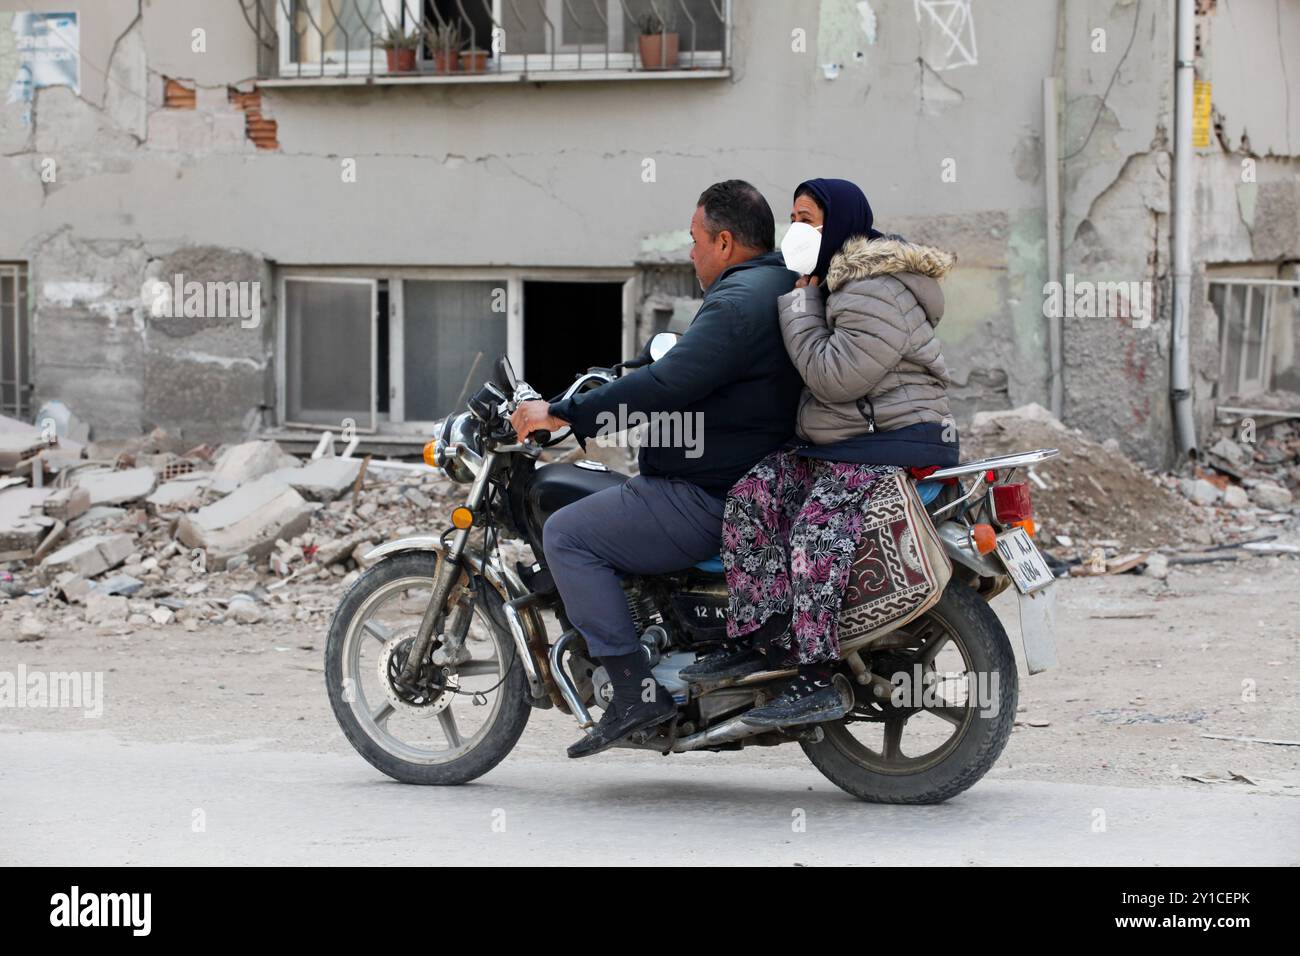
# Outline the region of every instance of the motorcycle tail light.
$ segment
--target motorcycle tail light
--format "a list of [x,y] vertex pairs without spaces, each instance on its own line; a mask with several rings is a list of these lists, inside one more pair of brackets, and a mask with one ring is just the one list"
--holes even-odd
[[[992,505],[995,521],[1004,526],[1018,525],[1029,520],[1032,526],[1033,511],[1028,484],[1024,482],[994,485],[991,490]],[[1031,528],[1025,528],[1032,534]]]

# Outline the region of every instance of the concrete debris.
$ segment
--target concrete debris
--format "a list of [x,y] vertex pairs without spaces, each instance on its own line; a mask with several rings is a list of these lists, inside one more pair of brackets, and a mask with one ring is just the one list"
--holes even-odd
[[1179,487],[1185,497],[1195,504],[1203,506],[1209,506],[1218,502],[1222,495],[1222,491],[1212,483],[1204,479],[1185,478],[1180,480]]
[[242,554],[254,559],[269,555],[277,539],[299,534],[307,529],[311,512],[304,499],[294,489],[268,474],[242,486],[222,499],[180,519],[176,533],[179,540],[189,547],[202,549],[206,554],[209,568],[224,569],[231,558]]
[[64,572],[70,571],[85,578],[92,578],[114,568],[123,563],[134,548],[133,540],[130,535],[119,533],[91,536],[72,542],[47,557],[40,565],[48,581],[52,581]]
[[1155,552],[1147,556],[1145,570],[1142,572],[1147,576],[1162,580],[1167,578],[1169,571],[1169,562],[1166,556],[1158,552]]
[[52,495],[51,489],[20,486],[0,489],[0,561],[26,559],[31,557],[41,545],[55,523],[55,519],[46,516],[42,510],[43,503]]
[[38,430],[27,425],[27,429],[0,430],[0,471],[13,471],[21,462],[34,456],[46,447],[46,442]]
[[129,574],[121,573],[99,582],[95,590],[103,594],[129,596],[136,594],[143,586],[143,581]]
[[[96,442],[88,450],[93,460],[57,474],[43,489],[30,486],[42,469],[0,477],[0,636],[20,635],[24,618],[67,627],[162,628],[190,631],[271,622],[306,622],[324,628],[345,587],[359,577],[376,545],[403,537],[441,534],[466,491],[437,472],[362,466],[360,460],[333,457],[301,463],[270,441],[245,442],[213,452],[157,431],[135,442]],[[963,432],[963,459],[1050,446],[1063,455],[1017,475],[1030,483],[1040,543],[1060,563],[1101,574],[1138,573],[1153,579],[1149,587],[1199,561],[1295,560],[1300,533],[1290,496],[1296,485],[1289,458],[1264,441],[1238,456],[1224,444],[1198,468],[1178,476],[1150,474],[1126,459],[1115,442],[1097,443],[1033,407],[977,415],[973,427]],[[535,560],[526,544],[504,540],[499,544],[507,565]],[[31,556],[63,521],[65,539],[40,563]],[[0,435],[21,430],[0,422]]]
[[161,484],[146,498],[146,504],[157,513],[169,511],[185,511],[201,506],[206,490],[212,485],[212,476],[205,473],[190,473]]
[[110,506],[96,506],[90,508],[82,515],[70,523],[69,529],[71,533],[77,534],[88,528],[118,520],[126,515],[126,509]]
[[1253,486],[1250,490],[1250,497],[1259,507],[1274,511],[1282,511],[1290,508],[1293,500],[1293,496],[1290,490],[1276,483],[1265,481],[1261,481]]
[[24,615],[20,623],[18,642],[29,642],[38,641],[44,638],[46,634],[46,627],[43,621],[33,615]]
[[83,618],[89,623],[102,626],[126,621],[129,614],[129,606],[127,598],[122,596],[108,595],[93,591],[87,596]]
[[89,492],[91,506],[108,506],[121,505],[137,501],[149,495],[154,489],[156,482],[155,472],[150,467],[135,467],[121,470],[80,473],[75,479],[78,486]]
[[967,460],[1044,448],[1058,448],[1061,455],[1018,473],[1012,480],[1031,481],[1030,493],[1040,542],[1054,542],[1061,534],[1073,543],[1068,552],[1085,558],[1103,539],[1116,539],[1114,550],[1128,552],[1190,542],[1210,544],[1211,536],[1196,510],[1156,476],[1133,464],[1114,442],[1108,447],[1063,424],[1042,407],[1033,404],[1010,410],[976,413],[971,428],[961,431],[962,459]]
[[86,488],[80,487],[56,489],[44,502],[43,507],[44,513],[53,518],[69,523],[87,512],[90,507],[91,501],[90,493]]
[[282,469],[273,472],[274,476],[291,486],[305,498],[312,501],[332,502],[351,489],[360,472],[361,459],[321,458],[311,461],[302,467]]
[[256,480],[280,469],[301,467],[301,462],[295,457],[284,452],[275,441],[251,441],[228,448],[218,457],[212,476],[219,481],[227,481],[239,485]]

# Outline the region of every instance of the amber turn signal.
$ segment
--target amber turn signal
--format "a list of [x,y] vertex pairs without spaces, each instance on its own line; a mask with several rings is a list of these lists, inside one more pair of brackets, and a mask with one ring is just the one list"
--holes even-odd
[[1036,526],[1034,521],[1031,517],[1011,523],[1016,527],[1020,527],[1024,529],[1030,537],[1034,537],[1036,530]]
[[465,530],[473,526],[474,520],[473,512],[467,507],[461,506],[453,510],[451,517],[453,526],[459,530]]
[[439,466],[437,454],[436,441],[431,440],[423,447],[423,459],[425,463],[431,467],[437,468]]
[[971,538],[979,554],[983,555],[992,551],[996,546],[996,534],[993,528],[987,524],[975,524],[971,530]]

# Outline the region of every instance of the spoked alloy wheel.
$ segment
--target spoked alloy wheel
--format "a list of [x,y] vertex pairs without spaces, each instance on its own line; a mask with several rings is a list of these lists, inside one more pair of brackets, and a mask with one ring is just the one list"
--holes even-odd
[[437,653],[421,667],[414,683],[404,687],[398,679],[427,604],[443,557],[437,552],[406,552],[388,557],[364,572],[344,597],[332,621],[326,649],[326,678],[332,709],[350,743],[376,768],[403,782],[425,784],[459,784],[487,772],[509,753],[526,725],[529,714],[525,677],[501,611],[501,598],[485,580],[475,581],[476,598],[472,622],[462,652],[454,662]]
[[863,686],[854,681],[857,705],[843,721],[822,724],[823,739],[801,744],[814,765],[837,786],[867,801],[896,803],[934,803],[946,800],[975,784],[995,762],[1011,733],[1016,708],[1018,677],[1010,642],[995,614],[971,588],[954,581],[929,613],[871,645],[864,655],[879,683]]

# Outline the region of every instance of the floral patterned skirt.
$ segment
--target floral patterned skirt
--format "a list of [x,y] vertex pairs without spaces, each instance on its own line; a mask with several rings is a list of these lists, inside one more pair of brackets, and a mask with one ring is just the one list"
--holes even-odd
[[729,591],[728,636],[734,639],[750,635],[775,615],[791,616],[791,626],[770,642],[767,651],[770,663],[783,666],[839,660],[838,617],[859,540],[863,511],[873,483],[880,477],[900,470],[897,466],[856,464],[801,457],[793,451],[778,451],[755,465],[729,492],[724,513],[721,552]]

